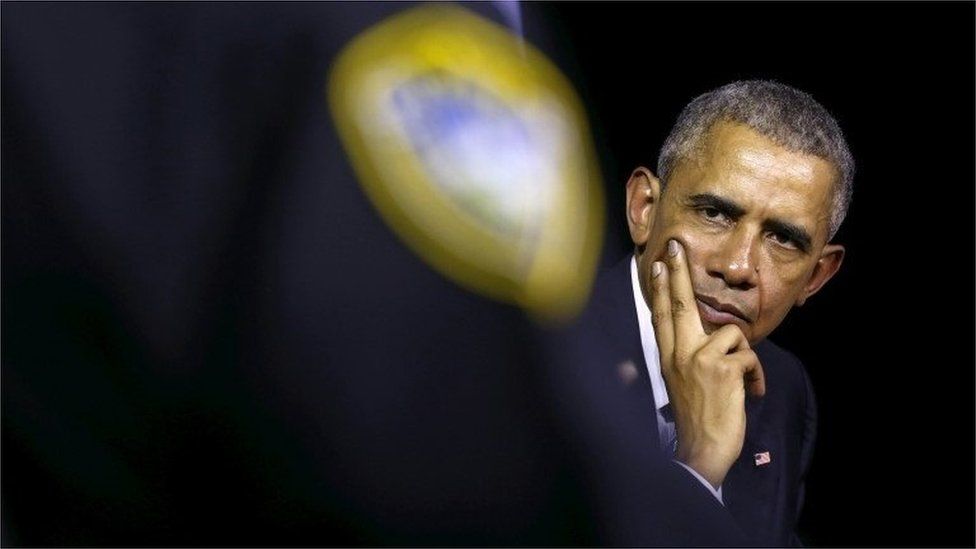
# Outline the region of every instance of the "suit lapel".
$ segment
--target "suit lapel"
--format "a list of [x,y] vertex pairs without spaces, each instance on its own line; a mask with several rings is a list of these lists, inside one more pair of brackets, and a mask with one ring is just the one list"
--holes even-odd
[[594,290],[595,319],[598,323],[607,353],[605,366],[609,374],[619,378],[626,387],[625,393],[648,419],[648,430],[654,445],[659,448],[656,421],[656,408],[642,347],[636,309],[634,302],[629,256],[602,275],[598,280]]

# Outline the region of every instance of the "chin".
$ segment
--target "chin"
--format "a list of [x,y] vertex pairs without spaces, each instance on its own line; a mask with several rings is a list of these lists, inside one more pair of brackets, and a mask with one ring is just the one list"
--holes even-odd
[[710,335],[720,327],[712,324],[706,321],[701,320],[702,326],[706,334]]
[[[725,324],[718,325],[710,323],[702,319],[702,325],[706,334],[710,335],[723,326]],[[749,342],[750,346],[754,344],[752,331],[747,327],[734,323],[730,323],[739,327],[743,334]]]

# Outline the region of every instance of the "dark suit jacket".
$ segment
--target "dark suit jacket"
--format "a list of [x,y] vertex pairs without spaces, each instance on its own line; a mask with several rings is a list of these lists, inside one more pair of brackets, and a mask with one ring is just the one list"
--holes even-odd
[[[794,530],[803,500],[803,482],[812,455],[816,426],[816,408],[810,382],[801,363],[791,354],[767,340],[754,346],[766,376],[766,395],[760,399],[747,399],[747,427],[743,451],[723,483],[724,509],[687,472],[681,471],[681,479],[669,481],[668,490],[684,482],[683,487],[664,496],[683,498],[680,513],[661,503],[659,496],[634,494],[633,505],[650,507],[657,516],[632,517],[653,525],[633,534],[627,543],[682,545],[798,545]],[[601,439],[607,453],[642,455],[638,460],[653,460],[652,455],[660,455],[654,401],[641,345],[628,258],[598,277],[590,304],[565,340],[564,360],[574,366],[572,377],[589,388],[590,398],[577,403],[576,420],[592,431],[608,431],[601,435],[590,433],[578,437],[585,440]],[[600,417],[606,407],[599,400],[615,402],[613,412],[627,417]],[[770,462],[757,465],[757,454],[769,452]],[[610,499],[614,501],[629,501],[617,492]],[[618,439],[622,436],[644,439],[640,441]],[[605,469],[622,468],[607,464]],[[588,413],[599,417],[581,417]],[[658,465],[657,474],[665,469]],[[635,464],[632,473],[640,468]]]

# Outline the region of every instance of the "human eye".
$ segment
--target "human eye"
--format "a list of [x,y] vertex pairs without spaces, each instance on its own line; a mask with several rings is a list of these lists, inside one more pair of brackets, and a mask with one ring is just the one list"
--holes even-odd
[[721,209],[711,206],[703,206],[698,209],[699,214],[705,219],[709,221],[721,223],[726,223],[729,221],[729,217]]
[[699,219],[702,224],[719,228],[725,228],[734,225],[744,213],[743,209],[730,200],[710,194],[705,193],[692,196],[688,201],[688,209]]
[[769,237],[777,244],[785,248],[793,250],[797,250],[800,248],[796,241],[789,235],[784,233],[778,232],[772,232]]

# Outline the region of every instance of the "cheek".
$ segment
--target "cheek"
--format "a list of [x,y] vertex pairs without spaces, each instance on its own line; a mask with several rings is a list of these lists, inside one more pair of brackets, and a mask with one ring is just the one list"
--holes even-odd
[[650,261],[664,260],[666,253],[667,243],[669,239],[674,238],[674,235],[663,233],[656,233],[656,236],[648,240],[645,250],[646,255]]
[[[761,308],[765,312],[764,316],[782,317],[792,308],[804,288],[802,273],[784,276],[773,269],[766,269],[767,276],[761,278],[760,284]],[[761,267],[760,272],[763,272]]]
[[662,260],[666,257],[667,243],[671,238],[681,243],[689,254],[701,244],[700,237],[692,227],[690,227],[686,219],[681,219],[667,212],[663,212],[656,219],[651,231],[651,237],[648,241],[646,251],[655,259]]
[[[672,238],[682,243],[686,253],[693,278],[705,274],[708,258],[714,254],[721,246],[721,241],[717,238],[710,235],[698,233],[694,231],[676,231],[667,238]],[[667,239],[664,240],[666,245]]]

